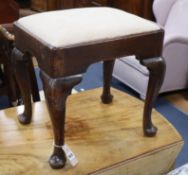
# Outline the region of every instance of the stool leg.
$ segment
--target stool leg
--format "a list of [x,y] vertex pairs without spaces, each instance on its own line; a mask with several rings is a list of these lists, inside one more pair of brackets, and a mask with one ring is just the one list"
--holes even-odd
[[156,58],[141,60],[141,63],[147,67],[149,71],[150,75],[149,76],[149,81],[146,98],[145,103],[143,118],[143,125],[144,135],[150,137],[156,135],[157,129],[152,123],[151,117],[152,109],[152,108],[157,96],[162,84],[164,78],[165,70],[165,63],[163,58],[159,57]]
[[53,127],[54,135],[54,148],[53,153],[49,159],[49,163],[52,168],[57,169],[64,167],[66,160],[64,150],[63,152],[62,147],[64,144],[64,127],[65,123],[66,103],[67,96],[71,94],[71,92],[72,88],[82,80],[82,76],[81,75],[75,76],[71,76],[63,78],[58,78],[54,79],[50,77],[44,72],[43,73],[42,69],[40,74],[43,82],[45,95],[48,108]]
[[31,94],[29,77],[27,68],[28,68],[27,64],[28,64],[27,58],[28,60],[29,58],[28,54],[24,54],[17,49],[15,47],[12,52],[12,57],[14,69],[14,71],[17,83],[18,83],[19,88],[21,92],[21,97],[22,97],[25,108],[23,114],[22,114],[18,116],[18,120],[23,124],[27,124],[30,123],[32,114],[31,96],[29,95]]
[[104,61],[103,64],[103,92],[101,96],[101,99],[104,104],[108,104],[112,102],[113,98],[113,96],[111,94],[110,89],[110,85],[112,77],[112,74],[114,66],[115,61],[113,60],[107,60],[109,61]]

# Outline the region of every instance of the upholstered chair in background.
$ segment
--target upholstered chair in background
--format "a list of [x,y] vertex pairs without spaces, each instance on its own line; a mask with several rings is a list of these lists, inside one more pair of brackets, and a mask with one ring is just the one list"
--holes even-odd
[[[11,54],[14,43],[13,26],[12,22],[16,21],[19,17],[19,7],[15,0],[8,0],[6,1],[0,1],[0,95],[3,95],[8,96],[10,106],[19,104],[20,98],[19,89],[16,84],[15,77],[11,61]],[[30,79],[26,81],[30,82],[33,99],[33,101],[38,101],[40,100],[38,88],[33,66],[32,61],[26,63]]]
[[[157,23],[163,26],[165,31],[165,35],[163,47],[163,56],[165,60],[166,64],[166,73],[164,81],[160,91],[160,93],[177,90],[184,89],[188,87],[188,19],[188,0],[154,0],[153,7],[153,12],[155,16]],[[115,77],[139,93],[141,98],[144,99],[146,93],[148,81],[149,73],[147,69],[138,62],[135,58],[133,60],[131,57],[121,58],[117,60],[114,69],[113,76]]]

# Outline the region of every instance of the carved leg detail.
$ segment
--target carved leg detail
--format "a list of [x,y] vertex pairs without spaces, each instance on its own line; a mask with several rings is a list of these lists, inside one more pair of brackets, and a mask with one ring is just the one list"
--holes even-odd
[[66,103],[67,96],[71,94],[71,92],[72,88],[82,80],[82,75],[72,76],[61,78],[54,79],[48,76],[45,72],[41,71],[41,77],[43,82],[45,95],[48,108],[53,127],[54,135],[54,148],[53,153],[49,159],[49,163],[52,168],[57,169],[64,167],[66,161],[65,154],[63,151],[61,146],[65,145],[64,144],[64,127],[65,123]]
[[27,54],[24,55],[23,53],[18,50],[19,49],[14,48],[12,52],[12,57],[14,69],[16,80],[18,84],[20,90],[24,105],[25,106],[23,114],[22,114],[18,116],[18,119],[22,124],[26,124],[30,123],[32,114],[31,95],[30,97],[31,92],[30,87],[29,77],[27,67],[28,69],[27,63],[28,63],[27,59],[29,59]]
[[115,61],[113,60],[109,60],[111,61],[104,61],[103,64],[103,81],[104,83],[103,88],[103,92],[101,96],[101,99],[104,104],[108,104],[112,102],[113,98],[112,94],[111,96],[110,88],[110,84],[111,82],[113,69]]
[[155,58],[143,60],[140,62],[147,67],[150,73],[149,77],[149,81],[146,98],[145,103],[143,118],[143,125],[144,135],[150,137],[155,136],[157,131],[157,129],[152,123],[151,117],[152,109],[152,108],[157,96],[163,82],[165,71],[166,66],[164,61],[163,58],[159,57]]

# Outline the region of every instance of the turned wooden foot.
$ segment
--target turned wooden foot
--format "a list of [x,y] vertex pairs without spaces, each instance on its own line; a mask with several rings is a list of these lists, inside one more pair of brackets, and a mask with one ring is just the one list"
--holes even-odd
[[157,129],[152,123],[151,115],[154,102],[155,102],[157,96],[162,84],[164,78],[165,70],[165,63],[163,58],[159,57],[156,58],[141,60],[141,63],[147,67],[149,71],[150,75],[149,76],[149,81],[148,86],[145,103],[144,109],[143,120],[143,125],[144,135],[150,137],[155,136],[157,131]]
[[21,97],[22,97],[25,108],[24,107],[24,111],[20,116],[19,114],[18,119],[22,124],[26,124],[30,123],[32,114],[31,98],[30,95],[31,93],[30,84],[28,72],[28,62],[29,56],[28,54],[24,54],[16,48],[14,48],[12,52],[12,57],[14,69],[15,76],[21,93]]
[[41,77],[43,82],[45,95],[48,108],[53,127],[54,135],[54,149],[52,154],[50,158],[49,159],[49,163],[52,168],[57,169],[64,167],[66,161],[65,154],[62,148],[64,144],[64,131],[66,108],[66,100],[67,98],[71,93],[72,88],[82,80],[82,76],[81,75],[75,76],[71,76],[63,78],[56,78],[54,79],[48,76],[45,72],[41,71]]
[[54,169],[60,169],[64,167],[66,162],[66,156],[61,146],[59,148],[54,146],[54,148],[53,152],[48,161],[50,166]]
[[110,85],[112,77],[113,68],[114,66],[115,60],[110,60],[108,61],[104,61],[103,64],[103,91],[101,97],[101,99],[104,104],[108,104],[112,102],[113,98],[112,93],[111,95],[110,89],[111,85]]

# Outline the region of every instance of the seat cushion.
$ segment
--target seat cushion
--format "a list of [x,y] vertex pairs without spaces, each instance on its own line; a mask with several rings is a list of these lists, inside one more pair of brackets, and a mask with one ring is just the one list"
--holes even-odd
[[28,33],[34,37],[39,39],[51,46],[56,47],[69,47],[75,45],[89,43],[93,43],[102,41],[106,41],[130,35],[159,30],[160,28],[158,25],[152,22],[131,14],[118,9],[111,8],[105,7],[94,7],[92,8],[83,8],[64,10],[54,11],[41,13],[22,18],[17,21],[16,24],[18,26]]

